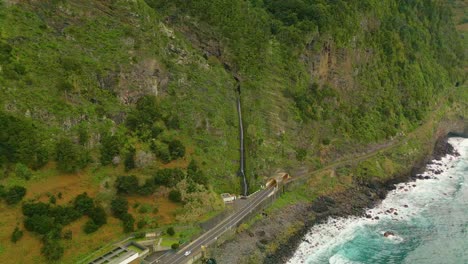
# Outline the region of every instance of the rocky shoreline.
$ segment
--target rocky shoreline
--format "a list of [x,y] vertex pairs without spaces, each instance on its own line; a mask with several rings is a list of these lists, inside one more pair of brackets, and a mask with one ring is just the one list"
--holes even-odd
[[[275,253],[268,255],[264,258],[263,263],[267,264],[286,263],[292,256],[301,242],[303,242],[305,235],[312,226],[316,224],[322,223],[330,217],[365,216],[369,218],[371,216],[365,214],[365,209],[373,207],[386,197],[387,193],[395,188],[395,184],[403,182],[407,182],[416,179],[425,179],[427,178],[417,175],[423,172],[428,164],[433,160],[439,160],[443,157],[449,154],[454,155],[458,155],[453,148],[448,142],[448,136],[439,137],[435,144],[432,155],[430,155],[413,166],[410,174],[398,175],[384,183],[368,183],[359,185],[348,189],[343,192],[337,193],[327,196],[322,196],[316,199],[306,210],[316,217],[307,217],[302,228],[291,236],[286,243],[282,243]],[[436,171],[435,174],[442,173]]]

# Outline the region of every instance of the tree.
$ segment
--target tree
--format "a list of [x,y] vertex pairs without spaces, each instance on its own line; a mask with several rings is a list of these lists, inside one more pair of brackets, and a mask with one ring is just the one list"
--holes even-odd
[[144,228],[147,224],[146,220],[142,219],[140,219],[137,223],[137,228],[140,229]]
[[171,156],[168,145],[162,142],[158,141],[152,141],[150,146],[151,150],[156,156],[158,158],[164,163],[169,163],[171,160]]
[[53,195],[52,194],[49,198],[49,203],[52,204],[56,204],[56,197]]
[[130,175],[132,176],[119,176],[116,181],[115,185],[117,190],[117,193],[122,194],[133,194],[137,192],[138,190],[138,180],[136,176]]
[[136,151],[134,147],[131,147],[127,153],[126,153],[124,162],[125,170],[126,171],[128,171],[135,168],[135,157]]
[[70,139],[66,138],[61,138],[56,145],[56,154],[57,168],[63,172],[72,173],[77,171],[78,169],[82,168],[80,151],[77,145],[74,144]]
[[23,235],[23,231],[18,228],[18,225],[14,230],[11,237],[11,240],[14,244],[15,243],[19,240],[20,240]]
[[34,215],[46,215],[49,213],[50,205],[42,202],[36,202],[34,203],[30,202],[28,203],[24,203],[22,207],[22,212],[24,216],[26,216],[30,217]]
[[99,205],[95,207],[94,208],[89,215],[89,217],[93,220],[95,224],[99,226],[99,227],[107,223],[107,216],[103,207]]
[[170,154],[172,159],[177,159],[183,157],[185,154],[185,148],[181,141],[177,140],[171,140],[168,145]]
[[25,165],[21,163],[17,163],[15,167],[15,172],[16,176],[21,177],[19,178],[23,178],[27,180],[28,180],[31,178],[32,174],[28,167]]
[[120,151],[120,143],[116,135],[109,135],[107,134],[102,137],[101,142],[101,146],[100,150],[101,156],[100,160],[102,164],[102,165],[106,165],[110,164],[115,156],[119,155]]
[[27,217],[24,221],[24,225],[27,230],[34,232],[36,232],[43,235],[48,233],[49,232],[55,227],[55,223],[54,218],[50,217],[46,215],[34,215],[30,217]]
[[41,251],[44,256],[45,256],[47,260],[52,261],[56,261],[60,259],[63,256],[64,250],[63,246],[56,240],[46,239],[46,240],[43,247]]
[[182,199],[180,191],[176,190],[171,190],[169,193],[169,199],[174,202],[181,202]]
[[94,200],[90,197],[88,196],[86,192],[83,193],[78,195],[77,195],[74,200],[73,205],[74,203],[74,208],[80,212],[81,214],[85,214],[88,215],[93,211],[94,207]]
[[126,233],[135,231],[134,230],[134,225],[135,221],[134,217],[130,214],[129,213],[125,213],[121,218],[123,226],[123,231]]
[[87,221],[84,226],[83,229],[86,234],[90,234],[98,230],[99,228],[99,226],[91,219]]
[[138,194],[145,196],[149,195],[153,193],[155,187],[154,184],[154,180],[152,179],[147,179],[143,185],[138,189]]
[[195,160],[193,159],[192,159],[187,168],[187,178],[192,180],[196,183],[207,186],[208,184],[208,179],[199,168]]
[[122,219],[123,216],[127,213],[128,209],[128,202],[125,198],[121,197],[117,197],[111,201],[111,210],[113,214],[116,218]]
[[167,234],[171,236],[174,236],[175,235],[175,231],[173,227],[169,227],[166,231]]
[[153,178],[156,185],[163,185],[169,187],[173,187],[179,182],[186,177],[182,170],[175,168],[177,169],[166,169],[158,170],[154,176]]
[[172,249],[175,250],[179,248],[179,243],[173,243],[171,246]]
[[15,204],[22,200],[26,193],[26,189],[24,187],[20,186],[14,186],[10,188],[9,188],[7,192],[5,194],[5,200],[9,205]]

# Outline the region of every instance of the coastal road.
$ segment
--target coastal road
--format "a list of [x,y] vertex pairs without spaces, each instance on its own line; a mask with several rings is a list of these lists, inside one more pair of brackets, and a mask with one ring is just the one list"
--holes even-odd
[[[176,252],[170,252],[156,259],[146,258],[147,263],[156,264],[181,264],[186,263],[201,252],[201,246],[207,246],[215,242],[217,238],[230,229],[236,227],[248,214],[257,209],[258,206],[266,199],[276,191],[274,188],[267,188],[257,192],[249,197],[247,203],[235,213],[229,216],[216,226],[203,234],[198,238]],[[187,257],[183,254],[188,251],[192,251]]]

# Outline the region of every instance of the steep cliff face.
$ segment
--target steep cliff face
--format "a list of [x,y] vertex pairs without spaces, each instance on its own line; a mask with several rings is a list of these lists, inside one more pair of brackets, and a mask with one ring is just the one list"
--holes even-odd
[[[278,171],[312,171],[343,157],[352,158],[393,144],[445,112],[457,113],[459,120],[466,118],[468,101],[461,66],[464,60],[463,49],[445,1],[317,0],[132,0],[66,1],[0,0],[0,184],[7,186],[19,184],[26,186],[37,199],[50,196],[49,191],[43,191],[45,184],[57,192],[65,192],[72,185],[81,185],[73,195],[86,191],[95,195],[107,209],[116,193],[118,176],[132,175],[120,181],[135,183],[133,202],[154,197],[165,203],[170,191],[184,202],[152,213],[167,216],[164,221],[195,222],[223,206],[218,193],[241,193],[237,99],[240,94],[245,140],[245,174],[251,191],[258,189],[270,175]],[[309,185],[318,190],[327,190],[396,171],[408,162],[404,153],[415,153],[416,143],[402,145],[396,154],[388,158],[380,156],[357,167],[353,175],[347,167],[312,180]],[[73,246],[66,261],[72,262],[104,241],[78,232],[67,245]],[[16,224],[25,220],[18,207],[8,207],[8,224],[0,227],[0,250]],[[22,262],[29,262],[40,254],[40,244],[25,246],[29,252]],[[105,241],[110,242],[119,232],[120,222],[111,221]],[[20,255],[21,248],[8,244],[8,255]],[[56,188],[50,181],[69,185]],[[63,204],[75,198],[64,196]],[[300,189],[293,198],[302,199]]]
[[[0,12],[2,59],[0,102],[5,113],[46,124],[44,149],[53,157],[56,134],[66,135],[78,141],[80,130],[90,134],[87,148],[97,156],[101,136],[109,133],[119,135],[122,149],[135,144],[140,150],[150,152],[152,139],[163,143],[177,137],[190,150],[185,159],[197,159],[218,191],[237,191],[241,189],[236,175],[238,160],[235,76],[241,82],[247,153],[247,176],[254,189],[262,184],[265,177],[277,170],[305,164],[315,168],[341,155],[358,151],[362,144],[374,144],[412,130],[439,104],[441,98],[456,81],[462,82],[458,69],[463,57],[448,9],[442,1],[384,2],[371,0],[354,2],[336,1],[332,3],[321,1],[141,1],[5,1]],[[129,125],[128,116],[144,96],[155,97],[158,120],[145,124],[144,134]],[[157,156],[156,168],[164,164]],[[161,128],[163,133],[150,133]]]

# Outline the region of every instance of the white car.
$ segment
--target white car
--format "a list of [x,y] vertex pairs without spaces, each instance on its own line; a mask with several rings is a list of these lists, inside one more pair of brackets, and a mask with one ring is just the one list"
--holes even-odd
[[189,251],[187,251],[183,254],[186,256],[190,255],[191,253],[190,249]]

